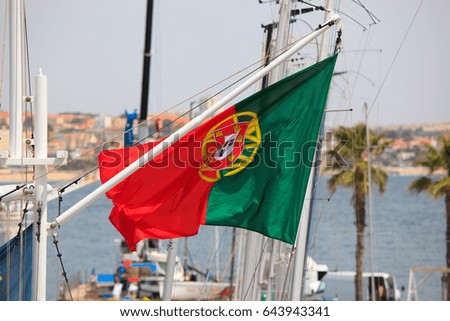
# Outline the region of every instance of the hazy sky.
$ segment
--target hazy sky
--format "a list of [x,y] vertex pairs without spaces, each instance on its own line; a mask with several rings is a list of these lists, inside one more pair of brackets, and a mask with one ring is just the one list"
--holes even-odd
[[[401,43],[422,0],[361,0],[364,5],[381,21],[373,26],[369,15],[352,0],[337,0],[345,27],[343,37],[344,46],[335,71],[348,71],[344,76],[334,78],[328,108],[355,108],[352,113],[328,114],[328,122],[351,124],[363,119],[362,105],[365,100],[372,109],[370,121],[373,125],[450,122],[450,42],[446,31],[450,4],[447,0],[425,0],[411,29],[379,93],[379,99],[375,101],[376,96]],[[26,2],[31,68],[32,74],[36,74],[41,66],[49,78],[49,108],[51,113],[64,112],[89,112],[117,115],[126,110],[139,109],[140,104],[146,0],[35,0]],[[261,25],[278,19],[275,3],[258,4],[258,0],[155,0],[155,8],[151,86],[149,113],[159,112],[174,105],[260,59],[262,52],[263,35]],[[8,109],[8,60],[6,60],[2,102],[2,109]],[[300,17],[316,26],[323,16],[320,11]],[[308,32],[307,24],[301,21],[292,26],[295,33]],[[188,109],[189,101],[176,109]],[[220,89],[214,88],[205,94],[211,94]],[[323,4],[318,0],[311,3]],[[3,36],[3,23],[0,27]]]

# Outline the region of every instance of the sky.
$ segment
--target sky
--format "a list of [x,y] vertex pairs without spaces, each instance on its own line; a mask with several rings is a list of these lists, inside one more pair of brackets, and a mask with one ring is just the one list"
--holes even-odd
[[[353,108],[352,112],[329,113],[326,120],[331,124],[352,125],[365,119],[363,104],[367,103],[370,110],[369,123],[375,125],[429,124],[450,121],[450,44],[446,30],[450,4],[448,0],[376,0],[361,0],[367,9],[381,21],[375,24],[365,10],[353,0],[336,1],[344,26],[342,50],[335,70],[346,73],[333,78],[328,105],[329,109],[344,109]],[[49,82],[49,113],[88,112],[116,116],[127,110],[139,109],[140,103],[146,8],[147,0],[27,0],[26,5],[31,74],[36,75],[41,67]],[[261,25],[276,21],[278,12],[275,1],[259,4],[257,0],[155,0],[150,89],[149,113],[157,113],[182,103],[173,110],[187,110],[191,102],[195,102],[220,90],[220,86],[207,90],[200,96],[189,98],[261,59],[264,35]],[[314,27],[323,19],[323,12],[304,14],[292,27],[294,37],[309,31],[308,23]],[[8,57],[6,56],[3,80],[2,109],[8,109]],[[314,57],[316,47],[312,46],[302,54]],[[3,17],[6,0],[0,0]],[[310,1],[321,6],[322,1]],[[333,30],[333,42],[337,33]]]

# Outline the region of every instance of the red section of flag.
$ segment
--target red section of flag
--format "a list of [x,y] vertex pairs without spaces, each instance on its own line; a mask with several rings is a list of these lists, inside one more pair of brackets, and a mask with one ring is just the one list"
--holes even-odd
[[[135,250],[135,244],[144,239],[151,238],[164,239],[197,235],[200,223],[204,222],[208,195],[213,183],[201,179],[198,172],[203,162],[202,153],[202,142],[208,131],[215,125],[234,113],[235,108],[231,107],[194,130],[182,138],[168,149],[107,192],[107,196],[112,199],[114,206],[110,215],[110,220],[117,230],[121,233],[131,250]],[[123,149],[101,151],[99,158],[100,180],[104,183],[152,148],[158,143],[153,142],[137,146]]]

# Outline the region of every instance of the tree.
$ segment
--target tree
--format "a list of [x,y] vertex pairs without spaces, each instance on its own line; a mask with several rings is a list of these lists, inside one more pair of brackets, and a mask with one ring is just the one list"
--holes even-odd
[[[353,203],[355,216],[356,234],[356,275],[355,279],[356,299],[359,301],[363,299],[363,281],[362,276],[364,268],[365,235],[366,219],[366,198],[368,191],[368,172],[367,151],[366,128],[366,124],[359,124],[354,127],[340,127],[335,131],[334,136],[340,141],[339,150],[333,149],[327,153],[335,160],[331,166],[326,169],[332,171],[332,175],[328,182],[330,188],[333,192],[340,186],[353,189]],[[378,155],[382,154],[389,141],[381,134],[376,135],[370,131],[369,133],[370,155]],[[371,165],[371,174],[372,182],[379,186],[378,187],[381,194],[385,191],[387,179],[387,174],[382,170]]]
[[[444,137],[444,136],[439,139],[440,148],[437,149],[430,145],[427,145],[428,153],[422,157],[418,159],[417,164],[429,168],[429,176],[423,176],[413,181],[409,186],[409,191],[413,191],[419,193],[425,191],[433,198],[437,199],[445,195],[446,217],[447,224],[446,233],[446,260],[447,268],[450,268],[450,136]],[[435,180],[430,176],[439,169],[443,169],[448,174],[437,178]],[[450,275],[447,274],[446,280],[447,292],[447,300],[450,300]]]

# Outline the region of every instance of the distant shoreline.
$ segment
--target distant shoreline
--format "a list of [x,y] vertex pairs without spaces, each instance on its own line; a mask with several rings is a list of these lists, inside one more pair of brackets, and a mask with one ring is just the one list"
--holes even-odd
[[[75,179],[84,173],[80,171],[57,171],[48,173],[48,181],[70,181]],[[5,182],[21,182],[25,181],[27,177],[25,172],[12,172],[7,169],[0,169],[0,175],[1,179],[0,181]],[[29,181],[33,179],[33,173],[29,171],[28,176]]]
[[[402,167],[384,166],[386,167],[381,167],[381,169],[391,176],[397,175],[400,176],[425,176],[430,175],[429,170],[428,168],[424,167]],[[442,169],[437,169],[439,170],[434,171],[433,175],[447,175],[446,171]],[[322,168],[320,175],[324,176],[328,176],[332,174],[334,173],[332,171],[328,172],[324,172]]]
[[[403,168],[399,167],[383,167],[383,170],[389,175],[417,175],[417,176],[421,175],[425,176],[430,174],[428,168],[424,167],[407,167]],[[445,170],[441,169],[437,169],[433,174],[434,175],[442,175],[446,174]]]
[[[425,167],[407,167],[403,168],[397,167],[388,167],[382,167],[382,169],[389,175],[411,176],[428,175],[430,171]],[[70,181],[75,179],[83,175],[84,171],[57,171],[48,173],[48,181]],[[23,182],[25,179],[25,173],[19,172],[12,172],[7,169],[0,169],[0,181],[5,182]],[[435,175],[444,175],[447,173],[443,170],[438,170],[433,173]],[[322,169],[321,176],[326,176],[331,175],[332,172],[324,172]],[[32,172],[28,172],[28,180],[31,180],[32,176]]]

